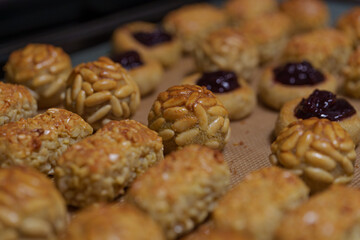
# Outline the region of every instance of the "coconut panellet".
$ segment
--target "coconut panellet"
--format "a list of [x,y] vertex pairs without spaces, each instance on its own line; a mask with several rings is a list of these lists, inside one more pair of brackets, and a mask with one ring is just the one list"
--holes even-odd
[[76,114],[63,109],[51,108],[45,112],[37,115],[33,118],[23,119],[0,126],[0,167],[7,167],[15,165],[24,165],[33,167],[46,174],[53,175],[56,161],[67,148],[79,140],[93,133],[92,127]]
[[14,122],[19,120],[22,118],[27,118],[35,116],[37,112],[37,103],[35,99],[27,88],[23,86],[14,84],[7,84],[0,81],[0,126],[10,122]]
[[5,240],[24,240],[28,239],[47,240],[56,240],[59,234],[66,229],[67,213],[65,202],[61,195],[55,187],[50,179],[34,169],[28,167],[12,166],[14,167],[0,169],[0,239]]
[[223,105],[212,92],[203,87],[195,85],[182,85],[180,86],[174,86],[159,94],[152,107],[148,116],[148,125],[150,129],[157,131],[163,140],[164,149],[167,153],[190,144],[199,144],[207,146],[214,149],[222,150],[229,139],[230,135],[230,122],[228,116],[228,112]]
[[286,168],[292,171],[303,178],[303,179],[313,192],[321,190],[332,184],[343,184],[348,183],[352,180],[354,173],[354,167],[356,156],[355,145],[347,131],[343,129],[339,123],[325,119],[314,118],[300,120],[293,122],[281,132],[271,146],[272,153],[269,157],[272,164]]
[[5,78],[7,82],[21,84],[26,86],[33,91],[38,102],[39,108],[43,108],[54,107],[61,103],[66,85],[66,81],[72,69],[70,57],[61,48],[53,46],[49,44],[29,44],[25,47],[15,51],[11,54],[4,68],[5,72]]
[[74,68],[67,82],[65,102],[65,107],[81,116],[96,129],[98,129],[111,120],[120,120],[129,118],[136,110],[140,103],[140,94],[138,86],[125,69],[119,64],[114,62],[106,57],[101,57],[96,61],[80,64]]
[[55,183],[64,196],[68,204],[73,206],[80,207],[86,206],[98,202],[106,202],[111,201],[125,192],[125,188],[129,186],[136,177],[144,172],[151,166],[163,158],[163,149],[162,140],[156,133],[145,126],[133,120],[124,120],[120,121],[111,121],[93,135],[80,141],[67,150],[57,161],[55,172]]

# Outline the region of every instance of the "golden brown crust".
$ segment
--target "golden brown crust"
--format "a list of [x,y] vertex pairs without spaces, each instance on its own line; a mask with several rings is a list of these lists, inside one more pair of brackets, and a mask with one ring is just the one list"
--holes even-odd
[[141,66],[128,70],[129,73],[132,78],[137,84],[138,85],[141,96],[145,96],[152,92],[159,84],[162,79],[164,72],[164,70],[160,63],[159,63],[155,61],[149,61],[151,62],[146,62]]
[[0,239],[28,239],[51,240],[57,239],[57,235],[65,229],[66,225],[67,215],[65,202],[51,181],[44,175],[30,168],[22,167],[13,167],[0,169]]
[[60,103],[61,99],[61,94],[65,91],[66,80],[71,70],[71,59],[61,48],[46,44],[28,44],[25,48],[14,51],[10,56],[4,68],[6,75],[6,80],[13,83],[17,83],[25,85],[36,92],[38,96],[38,103],[40,108],[53,107]]
[[351,51],[351,42],[341,31],[329,28],[327,29],[322,29],[295,36],[289,40],[282,57],[283,62],[308,60],[316,68],[322,69],[324,72],[336,73],[341,70],[347,61]]
[[240,76],[248,80],[250,80],[253,73],[258,64],[259,60],[257,49],[253,42],[244,36],[241,31],[231,28],[225,27],[227,28],[222,28],[211,33],[202,41],[200,41],[195,51],[195,58],[199,71],[206,71],[227,70],[236,72]]
[[[229,118],[232,120],[237,120],[246,117],[251,114],[255,107],[256,103],[256,97],[255,93],[251,87],[244,80],[239,77],[238,80],[239,84],[241,87],[229,92],[223,93],[214,93],[215,96],[222,102],[229,113]],[[201,76],[201,73],[196,73],[183,79],[182,84],[188,84],[195,85],[197,81]]]
[[14,122],[19,120],[22,118],[28,118],[36,115],[37,111],[37,105],[36,101],[27,88],[23,86],[19,85],[11,84],[7,84],[0,81],[0,126],[10,122]]
[[140,52],[147,60],[156,60],[166,67],[169,67],[173,65],[178,61],[181,56],[181,43],[175,36],[171,41],[162,43],[154,46],[148,47],[140,43],[135,39],[133,38],[132,34],[139,31],[144,32],[151,32],[157,29],[157,25],[152,23],[147,22],[137,21],[122,26],[118,28],[114,31],[113,38],[113,47],[115,52],[121,52],[131,50],[136,50]]
[[263,15],[271,13],[276,12],[278,8],[278,4],[276,0],[262,0],[260,5],[257,1],[247,0],[228,0],[225,4],[225,10],[231,21],[232,25],[240,25],[245,22],[253,20]]
[[241,25],[239,29],[246,36],[256,44],[260,57],[260,62],[265,62],[273,59],[277,56],[281,54],[287,42],[290,31],[291,25],[291,21],[289,17],[285,14],[281,13],[274,13],[261,16],[251,21],[248,21]]
[[91,134],[93,130],[90,125],[85,122],[80,116],[66,110],[61,109],[51,108],[44,113],[28,119],[22,119],[16,122],[6,124],[0,127],[0,163],[2,167],[14,165],[28,165],[48,174],[52,174],[56,159],[71,145],[77,141]]
[[199,4],[186,5],[180,8],[173,11],[166,15],[163,21],[164,28],[169,32],[173,34],[179,38],[181,42],[182,47],[185,52],[190,52],[194,50],[196,46],[196,43],[206,36],[209,33],[225,25],[227,21],[226,17],[223,11],[217,8],[212,5],[205,3],[197,3]]
[[299,120],[291,123],[288,127],[281,131],[279,135],[271,146],[272,153],[269,158],[272,164],[284,167],[290,169],[303,178],[313,192],[322,190],[332,184],[343,184],[351,181],[354,174],[354,163],[356,159],[355,145],[350,136],[338,123],[325,119],[311,118],[304,120]]
[[344,88],[346,94],[351,97],[356,98],[360,98],[360,48],[358,47],[351,55],[346,66],[344,67],[343,71],[345,79]]
[[128,194],[128,200],[136,203],[140,208],[144,210],[161,225],[168,238],[172,239],[189,231],[195,227],[195,225],[203,221],[212,209],[217,199],[225,192],[230,179],[230,173],[221,153],[203,146],[195,145],[191,145],[170,154],[165,157],[165,159],[135,180]]
[[55,170],[55,181],[59,189],[63,194],[69,205],[78,206],[82,207],[97,202],[113,201],[119,194],[123,194],[125,189],[137,176],[145,171],[151,166],[163,158],[162,147],[162,140],[156,133],[145,126],[133,120],[123,120],[121,121],[111,121],[93,135],[79,142],[68,149],[57,161],[57,166]]
[[75,215],[64,235],[61,239],[66,240],[77,240],[84,239],[88,240],[109,239],[134,240],[146,240],[150,239],[157,240],[165,240],[160,228],[152,219],[133,206],[125,203],[120,205],[95,205],[84,210]]
[[293,23],[293,27],[292,32],[298,33],[315,30],[327,26],[330,17],[329,10],[325,2],[321,0],[287,0],[281,3],[281,10],[285,13],[291,18]]
[[268,67],[270,68],[265,69],[262,75],[258,86],[258,90],[260,98],[264,104],[276,110],[280,110],[285,103],[297,98],[309,95],[316,89],[329,91],[336,92],[337,88],[337,79],[329,73],[323,73],[325,77],[324,81],[315,85],[286,85],[276,81],[274,79],[273,67]]
[[[290,101],[284,104],[280,111],[275,127],[275,136],[279,135],[281,131],[285,128],[291,123],[298,120],[298,119],[295,115],[295,109],[300,102],[301,102],[302,98],[297,98],[295,99]],[[338,122],[342,128],[344,128],[349,134],[351,138],[357,146],[359,144],[360,140],[360,115],[359,111],[355,109],[356,113],[352,116],[339,121]]]
[[275,240],[294,240],[305,239],[328,240],[348,239],[353,240],[358,239],[359,233],[359,223],[360,219],[359,215],[360,209],[360,193],[358,189],[354,189],[343,186],[335,186],[330,189],[313,197],[307,202],[288,214],[283,220],[277,231]]
[[166,153],[190,144],[201,144],[216,149],[222,150],[230,137],[230,131],[228,113],[222,104],[212,92],[203,87],[195,85],[182,85],[178,86],[174,86],[159,94],[150,111],[148,118],[148,127],[158,132],[163,139]]
[[129,118],[137,109],[140,103],[140,94],[138,86],[125,69],[119,64],[114,62],[106,57],[101,57],[96,61],[83,63],[74,68],[68,80],[67,84],[65,104],[66,108],[82,116],[88,123],[92,125],[94,129],[98,129],[111,120],[119,120]]
[[354,46],[358,46],[360,41],[360,24],[358,20],[358,19],[360,15],[360,7],[354,7],[340,17],[337,22],[337,28],[345,32],[346,35],[351,39]]
[[244,180],[227,193],[219,202],[213,213],[213,218],[216,228],[238,231],[245,231],[251,233],[255,239],[262,240],[267,240],[271,239],[282,218],[287,212],[300,204],[307,199],[309,190],[299,177],[292,173],[276,167],[271,167],[258,170],[247,175]]

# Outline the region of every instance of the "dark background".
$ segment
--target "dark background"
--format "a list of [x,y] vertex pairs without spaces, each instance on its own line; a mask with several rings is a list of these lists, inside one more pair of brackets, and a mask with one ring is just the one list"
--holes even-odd
[[[123,23],[141,19],[141,20],[158,22],[169,11],[189,3],[202,1],[200,0],[102,0],[0,0],[0,69],[4,65],[10,53],[15,50],[23,47],[29,43],[49,43],[54,45],[63,47],[66,52],[71,53],[84,49],[109,40],[114,29]],[[355,2],[359,3],[360,1],[353,1],[339,0],[339,7],[350,2]],[[207,0],[211,2],[219,4],[225,0]],[[337,6],[335,1],[327,1],[333,3]],[[260,5],[262,0],[253,0],[259,2]],[[0,78],[3,72],[0,71]]]

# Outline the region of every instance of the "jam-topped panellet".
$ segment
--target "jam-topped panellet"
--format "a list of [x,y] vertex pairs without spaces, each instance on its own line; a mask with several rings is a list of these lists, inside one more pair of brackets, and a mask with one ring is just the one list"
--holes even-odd
[[356,111],[351,104],[346,101],[346,100],[341,98],[337,98],[336,95],[330,92],[326,91],[315,90],[308,98],[304,98],[295,109],[295,115],[297,118],[306,119],[313,117],[324,118],[328,119],[332,121],[338,121],[350,117],[356,113]]
[[278,67],[273,70],[274,72],[275,81],[279,82],[286,85],[314,85],[324,81],[325,79],[324,75],[319,71],[314,68],[310,63],[306,61],[295,63],[291,62],[284,65]]
[[216,71],[214,72],[207,72],[203,73],[196,83],[196,84],[200,86],[204,86],[209,90],[215,93],[223,93],[228,92],[240,87],[237,76],[234,72],[228,71]]
[[152,32],[137,32],[133,33],[133,37],[139,42],[146,46],[151,47],[162,43],[171,41],[172,40],[172,36],[161,29],[157,28]]
[[143,63],[139,54],[135,51],[128,51],[112,56],[111,59],[115,62],[116,62],[122,65],[125,69],[130,70],[132,69],[143,65]]

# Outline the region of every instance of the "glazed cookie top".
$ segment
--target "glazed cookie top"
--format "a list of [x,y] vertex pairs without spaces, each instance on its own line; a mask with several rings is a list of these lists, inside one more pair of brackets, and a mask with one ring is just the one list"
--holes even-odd
[[325,77],[322,72],[314,68],[310,63],[306,61],[300,62],[290,62],[284,65],[277,67],[273,69],[274,76],[274,80],[285,85],[315,85],[324,81]]
[[[21,83],[31,79],[35,77],[38,73],[44,70],[48,70],[50,73],[55,74],[67,68],[71,67],[71,62],[70,58],[61,48],[57,47],[47,44],[28,44],[25,48],[14,51],[10,56],[8,62],[5,67],[7,74],[11,75],[15,82]],[[32,82],[35,86],[36,81]],[[37,80],[41,82],[41,79]]]
[[209,4],[203,3],[195,4],[184,6],[171,12],[165,17],[164,21],[164,25],[167,30],[171,32],[178,32],[179,35],[184,34],[188,34],[195,33],[202,30],[204,28],[210,27],[214,23],[219,23],[217,22],[226,23],[226,17],[224,13],[220,10],[213,6]]
[[232,19],[237,20],[250,20],[258,17],[262,15],[276,11],[278,5],[276,0],[262,0],[260,5],[257,1],[249,0],[228,0],[225,5],[225,9]]
[[294,111],[296,118],[307,119],[313,117],[324,118],[328,119],[332,121],[338,121],[350,117],[356,113],[356,111],[352,105],[346,100],[341,98],[337,98],[336,95],[330,92],[326,91],[315,90],[308,98],[303,98],[301,102],[297,106]]
[[323,29],[299,35],[294,37],[288,42],[287,46],[284,51],[284,55],[287,55],[296,58],[296,57],[305,56],[308,54],[310,55],[321,52],[323,54],[327,55],[332,53],[336,48],[350,45],[350,42],[348,38],[341,33],[343,32],[333,29]]
[[287,35],[290,32],[291,24],[290,18],[285,14],[281,13],[272,13],[274,14],[269,14],[261,16],[251,21],[244,23],[240,28],[243,34],[244,34],[257,43],[263,43],[280,38]]
[[207,72],[203,73],[201,77],[197,80],[196,84],[200,86],[205,86],[206,88],[214,93],[224,93],[229,92],[241,87],[238,81],[238,77],[237,76],[234,72],[228,71],[217,71],[213,72]]

